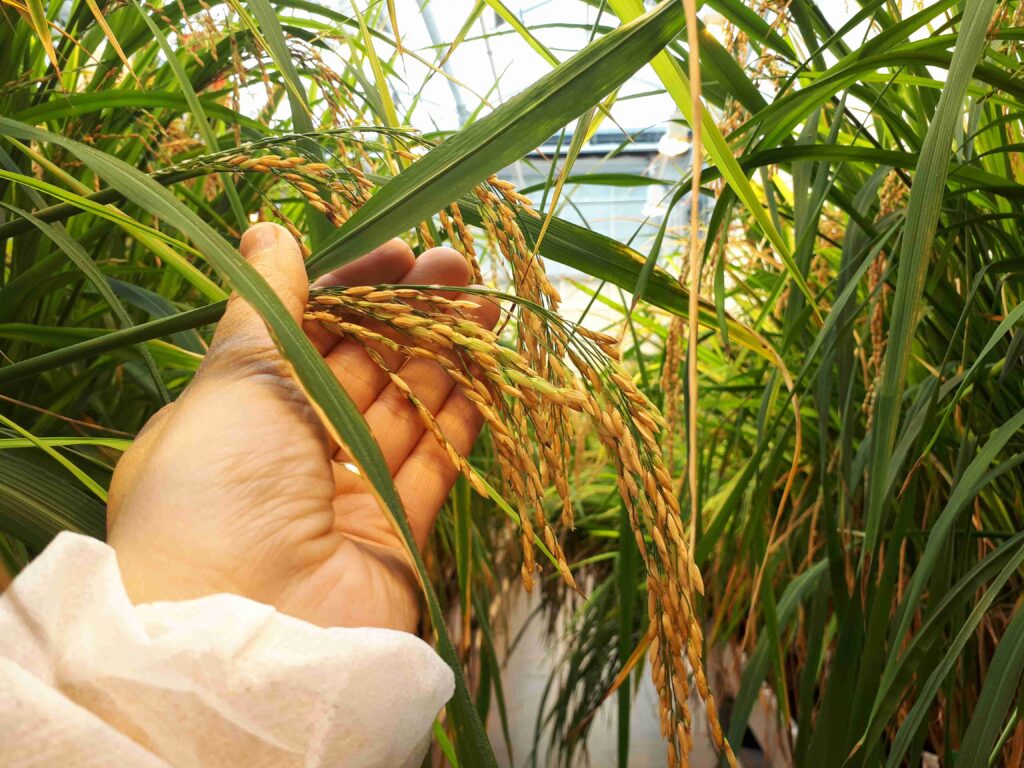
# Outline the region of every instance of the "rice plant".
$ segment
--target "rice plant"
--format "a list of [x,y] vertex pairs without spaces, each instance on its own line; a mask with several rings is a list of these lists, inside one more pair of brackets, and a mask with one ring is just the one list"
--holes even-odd
[[[617,699],[618,765],[627,765],[634,681],[648,665],[658,692],[668,765],[689,764],[692,689],[697,689],[720,760],[733,765],[755,708],[767,707],[773,766],[917,765],[927,752],[947,766],[1022,765],[1024,728],[1020,721],[1024,475],[1020,253],[1023,6],[1014,1],[856,2],[843,14],[826,1],[661,3],[649,9],[638,0],[570,4],[560,25],[530,24],[497,0],[474,3],[452,38],[418,50],[402,44],[403,30],[420,21],[391,2],[358,2],[344,10],[293,0],[222,3],[3,0],[0,28],[0,353],[0,557],[13,575],[61,529],[103,536],[104,497],[114,463],[147,418],[188,384],[232,289],[260,310],[300,381],[402,531],[423,582],[431,635],[459,681],[439,727],[434,759],[471,766],[497,764],[482,723],[506,719],[496,628],[512,589],[534,590],[551,630],[568,643],[537,719],[533,764],[579,764],[599,705]],[[460,300],[434,285],[314,289],[306,317],[357,342],[439,362],[485,418],[487,436],[462,456],[408,387],[405,394],[464,477],[425,552],[417,551],[386,467],[358,410],[319,374],[322,361],[235,249],[244,227],[261,218],[285,224],[300,241],[314,278],[399,235],[419,250],[446,243],[466,256],[481,296],[501,304],[504,322],[492,333],[467,320]],[[615,125],[618,89],[647,64],[695,145],[682,178],[573,172],[597,125]],[[551,70],[511,98],[472,92],[445,67],[476,39],[488,44],[513,34]],[[585,190],[612,185],[650,185],[659,203],[623,243],[570,215]],[[416,67],[449,83],[471,107],[458,131],[418,123]],[[585,316],[570,315],[546,269],[554,261],[594,278]],[[531,163],[546,181],[525,195],[504,173],[514,163]],[[591,40],[571,56],[556,47],[565,29]],[[615,317],[596,327],[592,305]],[[401,390],[401,372],[376,359]],[[554,154],[534,151],[560,134]]]

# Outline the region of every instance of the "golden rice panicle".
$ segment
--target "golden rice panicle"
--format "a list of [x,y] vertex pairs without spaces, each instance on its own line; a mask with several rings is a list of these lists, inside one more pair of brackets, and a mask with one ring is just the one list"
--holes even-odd
[[[510,268],[515,294],[541,308],[557,310],[561,297],[549,280],[540,257],[528,245],[511,206],[517,204],[518,194],[510,183],[491,177],[488,182],[477,187],[475,193],[479,201],[483,226]],[[535,310],[526,305],[519,304],[516,309],[519,325],[518,344],[534,368],[543,375],[547,374],[546,358],[549,352],[544,342],[544,322]]]
[[[568,476],[575,436],[573,412],[584,413],[615,467],[619,490],[647,576],[652,676],[658,693],[669,765],[687,765],[692,742],[689,706],[690,678],[705,707],[712,738],[731,766],[737,764],[723,733],[703,670],[703,635],[695,610],[696,595],[703,592],[700,573],[690,553],[672,477],[662,449],[668,424],[618,362],[618,344],[616,338],[569,324],[556,314],[560,298],[520,229],[515,212],[524,202],[508,182],[492,179],[475,189],[483,228],[510,268],[515,296],[500,295],[514,302],[516,349],[503,346],[494,333],[467,320],[464,313],[473,305],[407,288],[383,286],[320,290],[313,293],[306,315],[371,350],[381,345],[409,356],[433,360],[443,367],[487,423],[491,446],[500,471],[502,493],[519,512],[523,585],[532,590],[540,568],[536,552],[542,551],[568,585],[577,588],[559,534],[573,527],[572,502]],[[308,202],[316,195],[339,221],[365,202],[368,190],[352,170],[328,182],[329,195],[325,199],[321,182],[329,177],[320,166],[288,158],[268,159],[264,156],[237,158],[233,167],[275,173],[298,188]],[[370,355],[414,408],[424,425],[476,491],[487,494],[487,485],[446,436],[434,416],[403,381],[400,371],[388,371],[380,355]],[[438,215],[444,236],[466,257],[476,280],[481,276],[475,246],[457,204]],[[364,328],[359,318],[372,319],[390,328],[387,335]],[[545,493],[553,486],[557,507]]]
[[680,371],[683,362],[684,340],[684,333],[687,321],[683,317],[674,315],[670,321],[665,343],[665,360],[663,364],[661,386],[664,393],[665,419],[669,426],[666,432],[664,443],[664,454],[669,471],[674,472],[676,467],[675,458],[675,425],[680,423],[679,405],[682,401],[682,379]]
[[450,214],[444,210],[439,211],[439,219],[453,248],[461,253],[465,258],[470,268],[471,280],[473,284],[483,284],[483,278],[476,251],[473,237],[463,218],[461,209],[457,203],[453,202],[449,207]]
[[[491,177],[486,184],[476,187],[484,227],[511,270],[516,295],[527,301],[516,305],[518,325],[517,343],[520,350],[541,381],[549,381],[557,390],[571,389],[573,378],[565,367],[557,365],[565,343],[539,313],[557,309],[560,298],[548,279],[540,257],[529,248],[512,206],[517,206],[534,216],[533,210],[520,207],[525,199],[518,194],[511,183]],[[554,399],[549,398],[536,407],[531,415],[545,460],[540,463],[543,481],[554,485],[562,503],[561,519],[564,527],[572,529],[573,524],[572,507],[567,485],[568,465],[571,455],[571,441],[568,437],[565,422],[558,411],[563,404]]]
[[[654,663],[656,655],[652,650],[652,672],[662,707],[663,732],[669,741],[670,760],[683,765],[689,747],[678,736],[684,732],[689,740],[689,716],[686,703],[686,674],[681,662],[685,655],[694,678],[698,694],[704,703],[713,740],[731,765],[735,765],[735,759],[723,735],[713,698],[703,674],[703,636],[693,608],[696,594],[704,592],[699,571],[689,552],[678,501],[656,436],[665,428],[664,420],[623,369],[613,361],[609,361],[603,391],[610,402],[603,408],[589,409],[602,442],[617,465],[622,499],[632,524],[648,575],[649,613],[653,647],[668,655]],[[682,731],[672,724],[683,724]]]
[[[703,591],[699,571],[689,552],[677,497],[657,439],[667,425],[617,359],[614,338],[571,327],[551,312],[533,304],[531,310],[541,323],[536,340],[544,344],[546,375],[535,368],[526,351],[503,347],[494,333],[465,319],[462,313],[473,305],[407,288],[358,287],[314,292],[307,315],[368,347],[379,343],[408,355],[434,360],[447,371],[488,425],[493,451],[501,468],[504,493],[519,508],[523,586],[532,590],[538,569],[536,549],[541,544],[564,581],[575,589],[575,579],[545,505],[545,489],[550,481],[563,505],[560,517],[563,529],[571,526],[571,497],[566,479],[573,412],[585,413],[614,464],[620,492],[647,575],[652,674],[659,696],[663,734],[668,742],[668,764],[687,765],[690,747],[689,674],[705,707],[713,740],[732,766],[736,763],[723,734],[712,695],[703,672],[703,636],[694,608],[696,595]],[[488,491],[467,460],[454,447],[434,417],[395,371],[386,373],[415,408],[417,414],[457,468],[480,493]],[[382,322],[397,333],[392,337],[368,330],[351,318],[360,316]],[[370,357],[387,370],[378,354]]]
[[[381,343],[379,334],[369,333],[342,318],[355,313],[384,323],[408,338],[403,344],[388,339],[385,345],[409,355],[435,360],[445,369],[489,425],[493,448],[503,470],[504,490],[520,510],[524,555],[524,586],[532,588],[536,569],[535,538],[540,540],[565,582],[572,588],[577,588],[560,542],[547,519],[544,505],[545,483],[540,470],[555,459],[546,439],[541,411],[551,404],[564,409],[579,409],[583,396],[576,390],[554,386],[532,369],[521,355],[500,345],[494,333],[460,317],[458,312],[476,306],[473,302],[457,301],[408,289],[376,289],[361,287],[313,295],[307,318],[321,321],[337,333],[350,336],[365,345]],[[387,371],[397,387],[413,404],[426,427],[443,446],[457,468],[468,477],[476,490],[486,492],[464,457],[458,456],[434,419],[393,371]],[[555,480],[562,496],[569,498],[568,485],[563,475]],[[416,309],[406,300],[435,305],[437,311]],[[513,433],[521,435],[535,434],[536,440],[514,439]],[[369,349],[371,358],[383,367],[382,360]]]
[[373,185],[357,166],[346,166],[340,171],[327,164],[313,161],[302,155],[285,156],[274,152],[262,152],[257,155],[241,151],[218,158],[216,166],[239,172],[270,174],[289,185],[304,198],[309,205],[321,213],[335,226],[341,226],[369,197],[369,190]]

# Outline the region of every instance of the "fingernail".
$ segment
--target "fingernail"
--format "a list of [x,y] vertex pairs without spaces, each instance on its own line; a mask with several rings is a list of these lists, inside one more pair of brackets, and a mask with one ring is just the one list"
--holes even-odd
[[247,230],[242,239],[242,250],[246,255],[274,249],[278,245],[279,231],[278,225],[268,222],[261,222]]
[[343,284],[337,277],[330,273],[329,273],[316,279],[311,285],[317,288],[338,286]]

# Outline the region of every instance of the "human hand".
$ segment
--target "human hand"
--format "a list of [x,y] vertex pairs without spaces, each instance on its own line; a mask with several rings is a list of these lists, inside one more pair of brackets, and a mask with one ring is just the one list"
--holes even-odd
[[[233,295],[198,374],[179,399],[153,416],[119,462],[111,486],[108,510],[108,542],[115,548],[128,594],[135,603],[187,599],[219,592],[234,593],[271,605],[282,612],[324,626],[375,626],[414,631],[419,617],[418,585],[400,540],[360,476],[348,468],[280,356],[259,314]],[[355,340],[340,338],[317,324],[305,322],[305,332],[364,415],[383,452],[418,543],[422,546],[458,473],[444,451],[424,428],[415,409]],[[384,283],[467,285],[470,273],[463,257],[453,250],[434,247],[416,259],[407,245],[395,239],[322,279],[319,283],[352,285]],[[460,452],[468,452],[481,426],[480,415],[436,362],[419,359],[402,360],[397,352],[380,347],[376,350],[404,379]],[[285,228],[259,223],[244,234],[240,251],[265,278],[297,322],[301,322],[308,294],[307,276],[297,244]],[[480,307],[471,317],[490,328],[500,312],[494,303],[462,293]]]

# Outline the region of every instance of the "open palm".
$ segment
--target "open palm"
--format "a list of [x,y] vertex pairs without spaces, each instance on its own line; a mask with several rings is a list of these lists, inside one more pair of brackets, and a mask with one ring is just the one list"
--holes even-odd
[[[278,353],[261,319],[248,305],[233,296],[198,375],[178,400],[152,418],[119,464],[113,480],[108,511],[108,539],[117,552],[129,595],[137,602],[188,598],[229,591],[275,606],[278,610],[323,626],[375,626],[414,630],[419,616],[418,588],[400,542],[367,486],[331,440]],[[414,408],[356,340],[336,336],[313,322],[304,324],[305,331],[366,418],[381,447],[419,543],[425,540],[457,474],[446,454],[426,430]],[[433,248],[416,259],[407,245],[396,239],[320,280],[322,284],[352,285],[386,283],[466,285],[470,274],[463,257],[451,249]],[[403,360],[395,351],[378,348],[390,369],[398,371],[459,451],[468,451],[481,426],[476,410],[435,362],[418,359]],[[296,241],[281,227],[261,223],[243,236],[240,250],[272,286],[297,321],[301,321],[309,286]],[[499,315],[496,305],[477,299],[476,321],[492,327]]]

